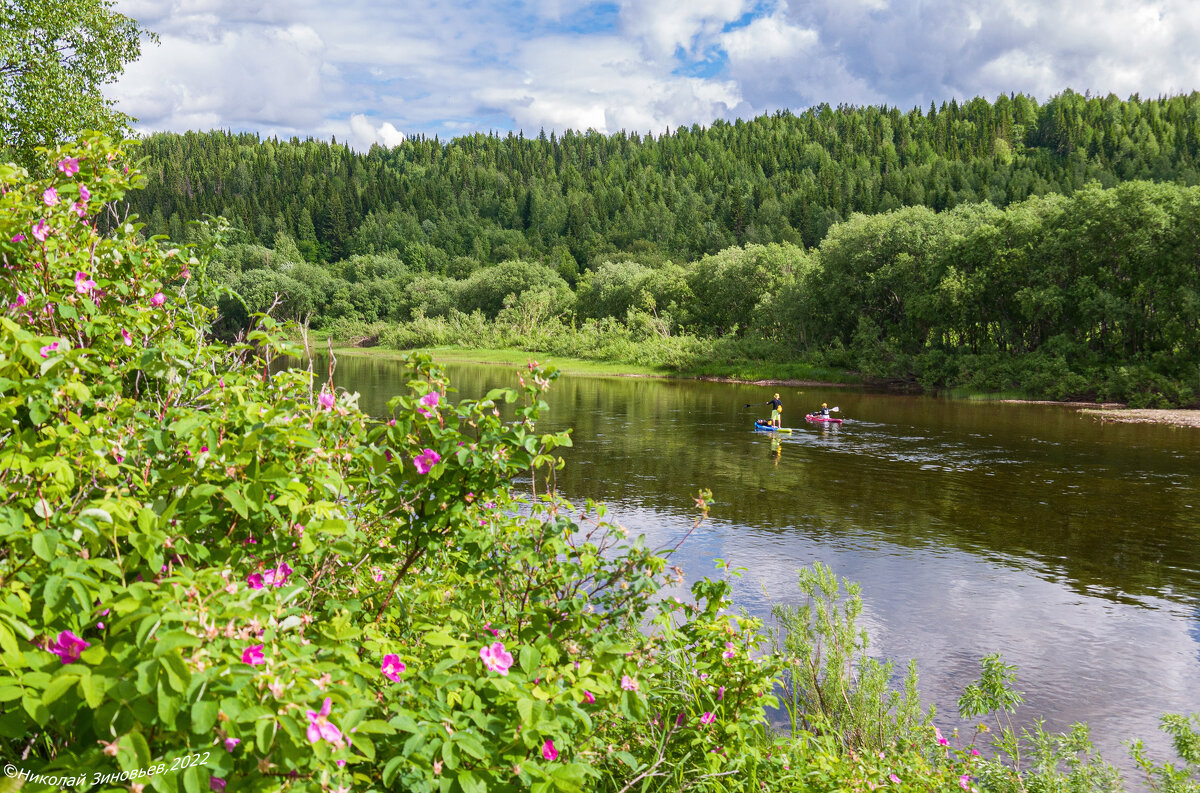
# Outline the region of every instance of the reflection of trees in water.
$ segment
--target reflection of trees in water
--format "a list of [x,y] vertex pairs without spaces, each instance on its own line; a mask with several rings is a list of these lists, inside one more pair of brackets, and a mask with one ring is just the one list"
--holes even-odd
[[[553,386],[543,430],[573,427],[574,448],[563,451],[568,463],[557,479],[562,492],[577,500],[588,498],[650,509],[673,518],[691,516],[696,489],[710,487],[716,498],[712,519],[754,530],[828,539],[868,532],[883,541],[909,547],[953,546],[983,556],[1028,559],[1047,577],[1060,578],[1078,591],[1120,599],[1152,594],[1178,599],[1200,598],[1200,530],[1188,516],[1200,493],[1195,484],[1178,484],[1180,460],[1195,458],[1200,441],[1178,433],[1155,435],[1143,427],[1096,426],[1067,411],[1037,406],[984,405],[923,398],[842,393],[838,398],[848,423],[841,428],[802,426],[789,436],[753,432],[754,412],[740,407],[763,398],[756,387],[639,378],[562,378]],[[399,363],[344,355],[339,361],[339,381],[363,393],[363,408],[378,413],[398,387]],[[504,366],[450,366],[460,398],[480,396],[492,387],[515,384],[515,373]],[[785,392],[786,403],[812,398]]]

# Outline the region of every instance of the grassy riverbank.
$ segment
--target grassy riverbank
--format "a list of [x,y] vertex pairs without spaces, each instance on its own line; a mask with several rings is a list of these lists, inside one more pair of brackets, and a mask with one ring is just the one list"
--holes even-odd
[[514,349],[471,348],[459,346],[429,347],[416,350],[398,350],[379,347],[351,347],[334,343],[335,353],[361,355],[372,357],[399,358],[416,351],[428,353],[439,363],[470,363],[523,365],[530,360],[553,365],[566,375],[678,378],[768,384],[800,385],[817,384],[835,386],[860,385],[863,379],[854,373],[798,363],[775,363],[751,361],[700,365],[678,370],[629,362],[596,360]]

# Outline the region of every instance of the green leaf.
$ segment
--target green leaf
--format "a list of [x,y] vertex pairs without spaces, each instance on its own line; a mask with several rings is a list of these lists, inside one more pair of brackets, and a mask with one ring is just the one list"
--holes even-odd
[[80,511],[80,517],[89,517],[98,522],[110,525],[114,522],[111,515],[107,510],[99,508],[90,508]]
[[464,793],[486,793],[487,789],[486,782],[482,779],[478,778],[470,771],[463,771],[457,778],[462,788]]
[[46,578],[45,585],[43,590],[44,602],[43,614],[45,619],[49,620],[50,616],[56,612],[62,601],[64,595],[66,591],[63,577],[59,575],[51,575]]
[[256,745],[256,751],[264,755],[270,748],[274,737],[276,726],[276,721],[272,718],[262,718],[257,721],[255,725]]
[[517,703],[518,712],[522,725],[527,728],[534,726],[532,711],[535,703],[531,698],[522,697]]
[[532,678],[541,661],[541,656],[540,652],[530,645],[526,645],[521,648],[519,655],[520,665],[521,670],[528,676]]
[[183,786],[186,793],[201,793],[201,775],[199,766],[193,765],[186,769],[183,774]]
[[478,759],[483,760],[487,759],[487,752],[484,746],[477,737],[466,731],[458,731],[451,739],[469,754]]
[[20,510],[12,507],[0,507],[0,538],[16,532],[23,528],[24,519],[23,514]]
[[385,785],[390,787],[392,782],[395,778],[397,772],[401,765],[408,762],[408,758],[401,754],[392,757],[385,765],[383,769],[382,778]]
[[57,536],[50,532],[38,532],[33,535],[31,542],[32,549],[37,556],[45,561],[53,561],[55,554],[55,550],[57,543]]
[[186,692],[191,676],[186,664],[182,658],[176,653],[170,653],[162,656],[160,660],[167,673],[168,682],[172,689],[181,693]]
[[215,725],[220,708],[217,702],[212,700],[202,700],[194,703],[191,708],[192,732],[207,736]]
[[247,518],[249,514],[248,505],[241,492],[241,488],[239,484],[235,483],[229,485],[222,491],[226,499],[236,512],[243,518]]
[[108,687],[108,680],[95,672],[83,676],[80,680],[80,691],[88,706],[94,710],[101,705]]
[[79,676],[75,674],[61,674],[52,680],[43,693],[42,698],[42,703],[48,706],[57,700],[79,681]]

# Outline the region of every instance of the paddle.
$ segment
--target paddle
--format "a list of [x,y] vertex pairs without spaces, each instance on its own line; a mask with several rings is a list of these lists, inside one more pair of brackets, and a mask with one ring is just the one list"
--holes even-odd
[[760,406],[770,404],[770,401],[762,403],[748,403],[743,406],[743,408],[746,408],[754,406]]

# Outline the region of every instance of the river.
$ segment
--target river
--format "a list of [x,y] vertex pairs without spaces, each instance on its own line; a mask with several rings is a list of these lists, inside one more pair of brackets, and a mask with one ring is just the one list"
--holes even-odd
[[[917,659],[923,700],[937,706],[942,728],[959,726],[955,703],[964,686],[979,677],[979,657],[996,651],[1018,668],[1018,688],[1026,698],[1016,717],[1023,724],[1040,715],[1054,731],[1086,720],[1097,748],[1137,786],[1124,743],[1140,736],[1158,759],[1175,759],[1157,725],[1161,713],[1200,710],[1200,430],[1100,423],[1066,407],[953,400],[814,387],[776,388],[662,379],[564,377],[553,386],[541,431],[573,428],[573,446],[557,479],[560,492],[571,500],[597,499],[609,504],[612,517],[657,546],[673,546],[695,518],[694,496],[701,487],[714,492],[711,517],[682,547],[675,558],[691,579],[715,574],[715,557],[746,570],[734,587],[735,605],[769,621],[771,604],[800,602],[795,570],[819,559],[840,575],[861,583],[872,654],[904,664]],[[376,358],[341,356],[335,381],[360,395],[362,408],[378,416],[401,386],[399,363]],[[459,399],[516,381],[511,367],[448,365]],[[744,409],[745,402],[765,402],[778,389],[785,405],[784,423],[797,431],[780,437],[751,431],[752,420],[767,408]],[[802,414],[826,400],[847,421],[839,429],[807,426]]]

